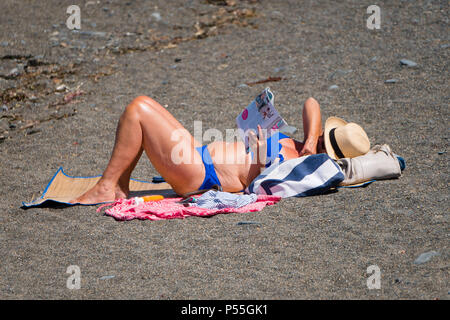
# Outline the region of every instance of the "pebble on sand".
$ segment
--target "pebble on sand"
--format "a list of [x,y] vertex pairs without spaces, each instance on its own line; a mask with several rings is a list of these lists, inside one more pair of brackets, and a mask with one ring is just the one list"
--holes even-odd
[[8,77],[12,78],[17,77],[20,73],[18,68],[14,68],[8,73]]
[[80,34],[81,36],[88,37],[103,38],[107,38],[108,34],[106,32],[98,31],[92,31],[86,30],[80,31],[75,29],[71,32],[75,34]]
[[150,15],[154,18],[155,18],[155,20],[159,22],[160,21],[162,20],[161,14],[159,12],[155,12]]
[[339,88],[337,85],[332,85],[327,89],[331,90],[335,90]]
[[414,262],[414,264],[419,265],[417,264],[422,264],[427,262],[432,259],[431,258],[435,256],[439,256],[440,255],[438,252],[434,251],[428,251],[430,252],[421,253],[423,254],[419,255]]
[[277,73],[281,72],[286,70],[286,67],[281,66],[283,67],[278,67],[274,68],[274,72]]
[[339,70],[334,71],[329,77],[330,80],[334,79],[337,76],[344,76],[353,72],[353,70],[351,69],[345,69],[347,70],[341,69],[337,69]]
[[241,221],[236,224],[237,225],[258,225],[262,224],[260,222],[252,221]]
[[398,82],[398,79],[389,79],[385,80],[385,83],[394,83]]
[[64,85],[58,85],[60,86],[56,87],[56,91],[61,92],[65,91],[69,89],[66,85],[62,84]]
[[400,61],[401,65],[405,65],[409,67],[413,67],[417,66],[417,63],[411,60],[405,59],[401,59]]

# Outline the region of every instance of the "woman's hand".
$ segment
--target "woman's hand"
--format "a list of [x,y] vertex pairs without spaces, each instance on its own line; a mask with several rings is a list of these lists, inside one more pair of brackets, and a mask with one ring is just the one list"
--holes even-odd
[[258,125],[258,137],[254,131],[250,131],[249,134],[249,144],[250,148],[254,154],[254,157],[256,157],[257,164],[261,166],[265,166],[266,162],[267,152],[267,144],[266,133],[265,135],[266,130],[263,131],[260,125]]
[[318,139],[312,138],[306,140],[302,149],[299,154],[300,157],[303,156],[316,154],[317,152],[317,147]]

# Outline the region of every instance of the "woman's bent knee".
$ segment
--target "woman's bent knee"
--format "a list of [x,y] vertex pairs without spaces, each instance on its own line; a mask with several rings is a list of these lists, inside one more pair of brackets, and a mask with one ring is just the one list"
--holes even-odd
[[318,101],[312,97],[309,97],[305,102],[305,106],[314,104],[315,105],[319,105]]
[[135,113],[144,111],[145,112],[153,111],[156,102],[152,99],[150,97],[144,96],[138,96],[137,98],[133,99],[133,101],[125,108],[125,112],[130,113]]
[[146,103],[151,104],[155,102],[153,99],[147,96],[141,95],[143,96],[139,96],[137,97],[132,101],[135,103]]

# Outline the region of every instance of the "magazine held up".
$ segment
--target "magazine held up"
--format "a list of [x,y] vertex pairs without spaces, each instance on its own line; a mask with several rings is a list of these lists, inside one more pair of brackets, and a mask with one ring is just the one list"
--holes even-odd
[[244,141],[247,153],[250,151],[248,135],[249,131],[251,130],[258,134],[257,126],[260,125],[263,130],[267,130],[269,132],[273,130],[279,130],[286,133],[291,134],[295,132],[296,128],[289,126],[274,107],[274,96],[270,89],[271,88],[266,88],[240,113],[236,119],[236,121],[241,137]]

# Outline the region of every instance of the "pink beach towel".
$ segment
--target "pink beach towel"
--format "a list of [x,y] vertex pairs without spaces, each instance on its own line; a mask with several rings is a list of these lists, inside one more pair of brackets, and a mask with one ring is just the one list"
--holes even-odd
[[221,213],[240,213],[261,211],[267,205],[273,205],[279,201],[282,197],[267,195],[259,195],[256,202],[237,208],[209,209],[194,206],[190,207],[186,207],[182,204],[177,202],[183,198],[168,198],[158,201],[153,201],[136,204],[134,199],[118,199],[112,204],[107,204],[100,206],[97,210],[98,213],[102,208],[109,206],[113,206],[105,210],[105,214],[113,217],[117,220],[130,220],[134,219],[149,220],[157,220],[183,218],[190,216],[198,216],[203,217],[212,216]]

